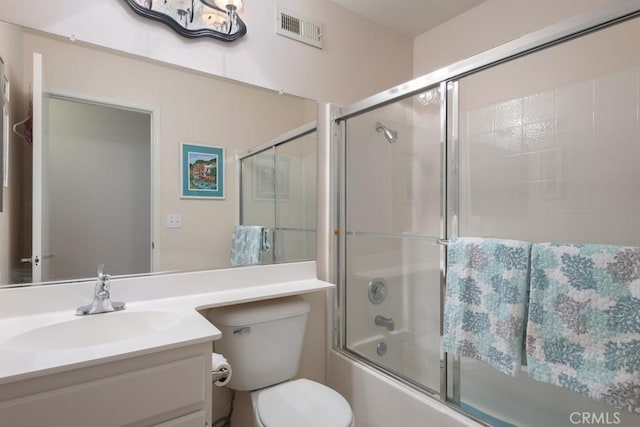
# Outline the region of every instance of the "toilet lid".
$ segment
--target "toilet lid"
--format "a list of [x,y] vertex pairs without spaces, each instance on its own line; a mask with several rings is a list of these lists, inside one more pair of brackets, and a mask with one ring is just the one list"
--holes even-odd
[[300,379],[281,384],[261,391],[257,400],[257,414],[265,427],[349,427],[352,422],[352,411],[346,400],[338,393],[330,388],[318,383],[305,379]]

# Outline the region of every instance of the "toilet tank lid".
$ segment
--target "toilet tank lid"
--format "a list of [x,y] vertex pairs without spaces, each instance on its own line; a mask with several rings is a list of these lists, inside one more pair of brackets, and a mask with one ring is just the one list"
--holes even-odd
[[309,304],[299,296],[289,296],[291,297],[278,298],[210,309],[207,316],[210,321],[217,325],[230,326],[241,326],[255,324],[303,315],[308,313],[310,309]]

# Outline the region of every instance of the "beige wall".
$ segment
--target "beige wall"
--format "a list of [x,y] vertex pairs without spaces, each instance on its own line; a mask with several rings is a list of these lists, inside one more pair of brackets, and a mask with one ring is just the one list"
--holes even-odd
[[487,0],[459,16],[415,38],[413,52],[413,73],[415,77],[419,76],[513,40],[533,31],[538,30],[598,6],[615,2],[615,0],[538,0],[534,1],[524,0]]
[[[22,161],[23,152],[29,149],[24,140],[10,131],[8,144],[10,169],[9,186],[3,189],[3,210],[0,214],[0,284],[6,283],[11,279],[12,271],[21,266],[18,258],[27,256],[31,254],[23,252],[23,243],[26,237],[24,231],[20,226],[22,213],[25,208],[25,200],[21,198],[23,182],[22,175],[24,169]],[[11,26],[0,23],[0,54],[5,64],[5,73],[10,83],[10,97],[9,126],[24,119],[26,115],[26,105],[24,101],[23,82],[22,33]]]

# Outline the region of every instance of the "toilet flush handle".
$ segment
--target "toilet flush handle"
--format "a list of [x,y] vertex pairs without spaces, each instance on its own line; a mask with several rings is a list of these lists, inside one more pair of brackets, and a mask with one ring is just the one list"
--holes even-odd
[[247,335],[251,333],[251,327],[243,327],[233,331],[233,334],[236,335]]

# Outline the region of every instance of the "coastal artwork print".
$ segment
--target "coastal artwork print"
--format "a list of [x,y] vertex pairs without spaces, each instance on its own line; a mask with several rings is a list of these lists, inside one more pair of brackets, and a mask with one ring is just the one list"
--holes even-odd
[[224,199],[224,148],[219,147],[181,143],[181,198]]

